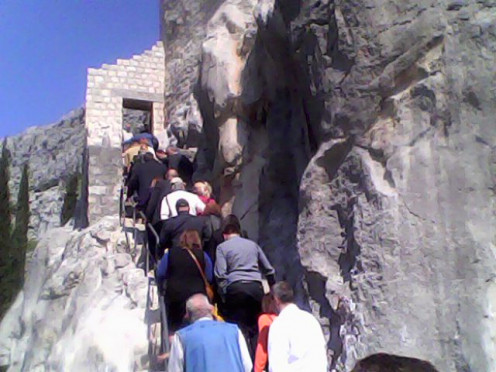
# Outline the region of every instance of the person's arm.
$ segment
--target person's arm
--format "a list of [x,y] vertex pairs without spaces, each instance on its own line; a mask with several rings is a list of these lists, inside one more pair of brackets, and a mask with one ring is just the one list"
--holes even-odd
[[184,372],[184,354],[183,347],[181,341],[179,337],[176,333],[173,337],[167,371],[170,372]]
[[238,327],[238,342],[243,365],[244,369],[245,372],[251,372],[253,365],[248,349],[245,338],[244,337],[242,333]]
[[270,287],[275,284],[275,271],[266,256],[262,250],[259,246],[257,246],[258,252],[258,260],[263,273],[267,279],[268,283]]
[[171,248],[172,236],[172,232],[168,222],[168,220],[166,220],[163,224],[160,233],[159,244],[159,248],[163,250],[164,249]]
[[154,213],[159,201],[161,191],[159,187],[155,186],[152,190],[150,196],[145,212],[145,215],[149,223],[150,222],[151,223]]
[[168,252],[166,252],[163,256],[159,263],[157,271],[157,276],[159,280],[165,280],[167,275],[168,261]]
[[268,359],[268,350],[267,352],[268,344],[268,339],[270,323],[270,317],[265,314],[261,314],[258,320],[258,326],[259,332],[257,344],[256,349],[254,365],[254,372],[264,372]]
[[216,255],[216,261],[214,270],[215,276],[217,280],[218,286],[222,293],[224,293],[226,285],[227,275],[227,263],[225,255],[222,249],[217,248]]
[[206,206],[201,199],[197,196],[195,206],[197,216],[198,215],[202,214],[205,209]]
[[127,145],[131,144],[134,140],[135,142],[135,138],[133,135],[132,137],[128,139],[123,142],[123,145]]
[[205,274],[207,279],[211,284],[213,281],[213,267],[212,262],[210,258],[205,251],[204,253],[205,265]]
[[203,216],[201,217],[200,217],[202,221],[201,232],[201,237],[203,246],[205,247],[206,245],[212,238],[213,233],[212,224],[210,223],[209,216]]
[[284,336],[282,329],[276,329],[274,322],[270,328],[268,340],[268,347],[269,369],[270,372],[285,372],[290,369],[288,364],[289,354],[289,345],[288,341]]
[[131,173],[131,174],[128,185],[127,196],[128,199],[132,197],[134,193],[134,192],[138,190],[139,181],[138,180],[138,176],[135,168],[133,170]]

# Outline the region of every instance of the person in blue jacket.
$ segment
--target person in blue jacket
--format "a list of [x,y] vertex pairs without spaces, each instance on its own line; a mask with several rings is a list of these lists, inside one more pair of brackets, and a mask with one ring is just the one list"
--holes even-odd
[[244,337],[238,327],[234,324],[217,321],[213,319],[213,306],[208,302],[208,298],[203,294],[196,294],[188,299],[186,303],[186,315],[191,324],[177,332],[173,337],[168,367],[168,372],[219,372],[223,371],[236,372],[250,372],[253,366]]
[[144,131],[123,142],[123,145],[128,145],[134,142],[139,142],[140,139],[144,138],[148,140],[152,145],[154,151],[157,151],[159,146],[159,142],[157,138],[151,133],[150,134],[148,131]]

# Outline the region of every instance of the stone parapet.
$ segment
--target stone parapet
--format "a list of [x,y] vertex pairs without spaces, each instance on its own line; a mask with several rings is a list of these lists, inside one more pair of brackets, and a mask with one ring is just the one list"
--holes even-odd
[[118,212],[118,201],[122,167],[121,152],[121,144],[123,140],[123,106],[125,102],[132,100],[151,107],[152,129],[163,147],[167,145],[167,137],[164,116],[164,95],[165,75],[164,50],[162,42],[157,42],[152,48],[127,60],[118,59],[115,65],[104,64],[100,69],[88,68],[86,100],[86,121],[88,156],[88,220],[90,224],[106,215],[111,215]]

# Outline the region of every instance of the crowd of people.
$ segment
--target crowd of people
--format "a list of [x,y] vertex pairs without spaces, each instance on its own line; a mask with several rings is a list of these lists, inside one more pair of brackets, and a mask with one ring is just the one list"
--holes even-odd
[[[127,197],[134,200],[137,208],[143,212],[148,222],[158,234],[159,240],[147,224],[149,252],[158,260],[156,274],[164,289],[168,324],[172,345],[168,361],[168,371],[253,371],[258,372],[327,371],[326,344],[318,321],[309,313],[298,308],[294,303],[293,290],[287,282],[276,283],[275,270],[259,245],[246,236],[237,217],[231,214],[222,218],[221,209],[214,196],[211,185],[203,180],[194,180],[194,167],[192,162],[176,148],[170,147],[163,151],[153,134],[143,132],[123,142],[123,162],[127,188]],[[269,293],[264,292],[263,279],[268,282]]]

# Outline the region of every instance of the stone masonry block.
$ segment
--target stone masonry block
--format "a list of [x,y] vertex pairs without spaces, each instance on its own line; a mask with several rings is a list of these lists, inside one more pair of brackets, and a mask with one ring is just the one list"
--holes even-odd
[[96,196],[106,195],[107,193],[107,187],[105,186],[89,186],[89,195]]

